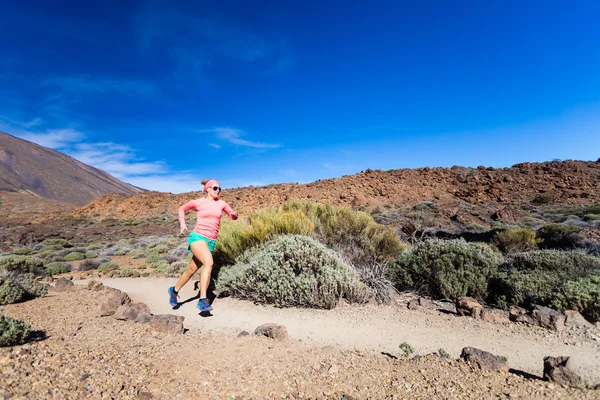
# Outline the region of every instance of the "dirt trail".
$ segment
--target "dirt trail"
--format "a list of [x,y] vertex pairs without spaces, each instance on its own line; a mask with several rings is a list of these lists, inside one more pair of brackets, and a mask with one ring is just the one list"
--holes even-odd
[[[406,342],[413,346],[417,354],[425,354],[444,349],[454,358],[458,357],[463,347],[471,346],[507,357],[510,368],[542,377],[544,356],[572,356],[578,374],[590,382],[600,382],[600,329],[596,328],[589,332],[570,329],[559,333],[513,323],[496,324],[429,310],[409,311],[404,304],[351,306],[339,307],[333,310],[322,310],[291,308],[283,309],[258,305],[230,298],[217,299],[213,305],[215,309],[209,317],[199,315],[192,283],[187,284],[180,293],[180,300],[185,303],[176,310],[168,305],[167,289],[177,280],[161,278],[101,278],[104,284],[128,293],[134,302],[145,302],[154,314],[173,314],[185,316],[184,327],[193,331],[252,331],[259,325],[271,322],[285,325],[291,338],[313,345],[398,354],[399,344]],[[84,285],[87,281],[83,280],[75,283]]]

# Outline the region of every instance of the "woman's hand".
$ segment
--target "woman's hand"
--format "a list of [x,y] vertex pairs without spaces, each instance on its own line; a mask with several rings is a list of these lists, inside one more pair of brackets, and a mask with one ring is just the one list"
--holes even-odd
[[185,228],[181,228],[180,231],[180,235],[185,235],[187,232],[187,227],[183,227]]
[[238,218],[238,213],[236,211],[232,211],[231,216],[232,220],[237,220]]

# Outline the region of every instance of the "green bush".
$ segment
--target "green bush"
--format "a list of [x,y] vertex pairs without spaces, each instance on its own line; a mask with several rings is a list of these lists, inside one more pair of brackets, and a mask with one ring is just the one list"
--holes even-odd
[[60,274],[67,273],[70,271],[69,264],[68,264],[64,262],[51,262],[45,266],[45,270],[48,275],[52,276]]
[[525,228],[519,228],[515,229],[509,229],[496,233],[494,237],[493,242],[502,252],[507,253],[523,252],[537,249],[536,233],[533,230]]
[[72,261],[81,260],[85,259],[85,254],[80,252],[69,252],[64,258],[65,261]]
[[30,326],[20,320],[9,317],[10,316],[0,315],[0,347],[5,347],[18,345],[24,343],[28,336],[30,331]]
[[[300,211],[312,220],[315,231],[321,241],[330,247],[343,242],[351,242],[363,246],[367,246],[366,251],[374,254],[379,262],[387,263],[397,257],[408,247],[400,238],[392,227],[377,224],[371,215],[362,211],[352,211],[350,207],[295,201],[287,203],[281,208],[285,211]],[[361,239],[366,237],[366,241]]]
[[136,273],[134,270],[130,269],[119,270],[119,276],[122,277],[130,277],[135,275]]
[[550,306],[558,294],[572,281],[578,280],[600,272],[600,258],[580,253],[556,250],[541,250],[532,252],[516,254],[507,258],[505,263],[500,266],[498,276],[491,281],[489,286],[490,296],[490,302],[503,306],[514,304],[524,307],[530,307],[536,304]]
[[39,297],[47,293],[47,286],[40,282],[36,281],[33,274],[29,273],[24,274],[13,271],[0,270],[0,304],[10,304],[27,300],[37,297]]
[[273,304],[281,307],[296,306],[331,309],[335,307],[340,299],[344,298],[351,302],[364,303],[372,294],[358,276],[348,265],[344,264],[334,252],[312,238],[299,235],[283,235],[245,253],[234,266],[221,269],[218,281],[218,289],[220,294],[251,300],[261,303]]
[[600,215],[598,214],[587,214],[583,216],[584,221],[595,221],[600,220]]
[[540,228],[537,232],[537,236],[540,240],[540,247],[546,249],[572,249],[580,239],[578,232],[582,229],[578,227],[557,223],[551,223]]
[[12,255],[0,258],[0,270],[39,274],[43,272],[44,263],[41,259],[27,256]]
[[109,261],[110,262],[106,262],[100,265],[97,270],[100,272],[104,273],[109,271],[118,270],[119,268],[119,266],[113,262]]
[[58,239],[46,239],[42,242],[40,243],[46,246],[56,246],[61,248],[65,248],[72,247],[68,240],[64,239],[60,239],[56,238]]
[[26,247],[20,247],[22,248],[17,248],[13,250],[13,254],[18,255],[28,255],[32,254],[32,250]]
[[438,298],[445,298],[456,299],[463,296],[469,296],[481,299],[487,297],[487,284],[489,279],[496,274],[498,266],[503,260],[502,256],[492,250],[489,246],[479,243],[468,243],[463,239],[447,240],[434,239],[417,244],[412,250],[406,252],[389,265],[389,273],[392,281],[398,289],[403,290],[409,289]]
[[293,234],[308,235],[314,230],[314,226],[308,217],[297,211],[282,211],[277,208],[270,208],[257,211],[249,215],[246,220],[231,221],[225,220],[221,227],[218,241],[213,254],[215,263],[218,266],[234,264],[236,258],[240,256],[245,251],[263,242],[269,238],[286,234]]
[[600,321],[600,275],[595,275],[569,282],[561,290],[552,301],[552,305],[561,311],[570,310],[577,310],[589,320],[596,321]]
[[0,305],[12,304],[23,301],[26,297],[26,293],[24,289],[20,285],[16,284],[12,281],[7,280],[0,284]]

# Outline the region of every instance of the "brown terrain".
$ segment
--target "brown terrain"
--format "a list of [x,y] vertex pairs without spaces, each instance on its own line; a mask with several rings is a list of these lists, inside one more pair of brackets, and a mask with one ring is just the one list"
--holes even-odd
[[[462,318],[438,306],[411,311],[406,309],[408,298],[396,298],[391,305],[348,306],[333,310],[279,310],[230,299],[218,300],[213,319],[199,316],[192,302],[177,310],[166,307],[166,288],[174,282],[174,277],[120,278],[114,281],[88,273],[69,273],[76,285],[64,292],[52,291],[45,297],[4,307],[3,313],[23,320],[39,331],[38,340],[24,345],[0,349],[0,399],[95,398],[132,399],[224,399],[392,399],[573,398],[600,399],[600,390],[575,388],[542,380],[542,355],[580,357],[590,388],[600,381],[595,365],[600,365],[600,329],[596,326],[572,327],[557,333],[535,327]],[[544,212],[560,209],[563,214],[573,207],[600,202],[600,159],[596,162],[572,161],[519,164],[509,168],[427,168],[384,171],[369,170],[353,175],[306,184],[288,184],[226,189],[221,196],[244,216],[260,208],[277,206],[293,199],[346,205],[370,212],[380,222],[393,225],[407,235],[428,229],[450,233],[472,231],[498,223],[533,221]],[[178,194],[152,192],[105,194],[84,205],[51,200],[12,191],[0,195],[0,244],[3,251],[59,237],[81,243],[107,242],[150,235],[177,235],[177,207],[202,192]],[[135,302],[144,302],[153,314],[174,314],[184,318],[184,335],[159,332],[149,325],[102,316],[102,306],[112,294],[108,289],[90,290],[84,286],[92,277],[127,292]],[[493,372],[458,359],[462,347],[475,346],[508,358],[508,368]],[[290,334],[286,340],[274,340],[252,335],[237,337],[244,330],[251,331],[264,322],[286,323]],[[403,340],[414,345],[419,359],[403,357],[398,347]],[[122,255],[118,263],[141,272],[140,261]],[[586,237],[599,241],[598,229],[584,228]],[[439,347],[448,350],[449,358],[432,355]],[[76,181],[66,185],[77,189]]]

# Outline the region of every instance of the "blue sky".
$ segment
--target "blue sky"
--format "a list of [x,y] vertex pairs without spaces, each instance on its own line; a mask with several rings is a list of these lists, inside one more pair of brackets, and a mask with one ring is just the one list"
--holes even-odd
[[462,165],[507,167],[519,162],[564,159],[597,160],[600,154],[600,2],[594,1],[354,1],[190,1],[162,2],[156,1],[46,2],[0,0],[0,130],[60,151],[142,188],[177,193],[198,190],[200,179],[216,177],[226,187],[312,181],[357,173],[366,169],[389,169]]

